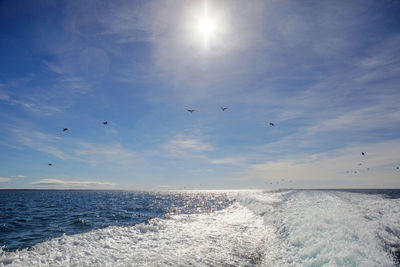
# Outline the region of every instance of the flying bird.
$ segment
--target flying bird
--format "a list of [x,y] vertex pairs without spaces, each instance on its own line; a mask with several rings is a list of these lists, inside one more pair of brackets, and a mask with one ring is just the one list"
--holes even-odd
[[274,123],[270,122],[269,125],[274,127],[276,125]]
[[63,130],[64,132],[70,129],[66,128],[63,128]]
[[185,109],[189,112],[192,113],[196,110],[193,109]]
[[395,168],[398,170],[400,169],[399,167],[398,167]]
[[104,121],[103,124],[106,125],[108,124],[108,121]]
[[224,111],[229,108],[220,106],[221,110]]
[[48,163],[48,166],[52,166],[52,163]]
[[360,153],[364,156],[366,154],[363,152]]

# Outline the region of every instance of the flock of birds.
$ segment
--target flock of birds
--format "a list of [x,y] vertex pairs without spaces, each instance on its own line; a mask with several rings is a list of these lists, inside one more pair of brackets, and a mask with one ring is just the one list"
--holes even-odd
[[[346,173],[357,173],[360,172],[356,170],[352,171],[348,171],[350,170],[346,171]],[[361,155],[364,156],[367,154],[365,152],[361,152]],[[396,166],[396,170],[400,170],[400,167],[398,166]],[[364,164],[360,163],[359,162],[358,166],[362,166]],[[366,170],[368,171],[371,169],[368,167],[366,167]]]
[[[185,109],[190,113],[192,113],[196,111],[195,109]],[[220,107],[220,108],[222,111],[223,112],[229,108],[221,106]],[[358,173],[358,171],[356,170],[352,171],[346,171],[346,173]],[[269,126],[274,127],[275,127],[275,124],[273,122],[269,122]],[[104,125],[108,125],[108,121],[104,121],[103,124]],[[63,132],[67,131],[70,129],[66,128],[63,128]],[[364,156],[367,154],[365,152],[361,152],[361,155]],[[400,170],[400,167],[398,166],[397,165],[396,170]],[[48,163],[48,166],[52,166],[53,165],[52,163]],[[368,171],[371,169],[368,167],[365,169]],[[360,166],[363,164],[361,163],[357,164]],[[292,180],[289,180],[289,182],[292,182]],[[284,181],[284,179],[281,180]]]
[[[69,129],[64,127],[63,130],[63,132],[69,131]],[[104,121],[103,124],[104,125],[108,125],[108,121]],[[48,163],[48,166],[52,166],[53,164],[52,163]]]

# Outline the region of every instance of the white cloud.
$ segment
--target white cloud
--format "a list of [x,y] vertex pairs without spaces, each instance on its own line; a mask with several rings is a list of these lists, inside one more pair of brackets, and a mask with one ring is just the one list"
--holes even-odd
[[12,133],[12,139],[18,143],[18,145],[23,145],[29,147],[38,151],[44,152],[54,156],[60,159],[66,159],[67,157],[65,153],[55,146],[53,142],[56,140],[56,136],[46,134],[39,131],[32,130],[30,131],[26,128],[24,129],[13,126],[9,126]]
[[17,175],[13,176],[10,177],[14,178],[27,178],[27,176],[21,175]]
[[223,158],[215,159],[210,161],[211,164],[220,165],[238,165],[242,164],[246,162],[246,159],[243,157],[225,157],[227,158]]
[[0,182],[7,182],[11,179],[8,178],[0,177]]
[[[253,179],[270,181],[283,178],[295,181],[300,185],[313,186],[320,185],[343,186],[347,186],[355,183],[360,187],[374,187],[378,188],[393,185],[400,186],[400,182],[395,167],[400,164],[400,140],[395,140],[375,144],[353,145],[345,148],[308,156],[275,160],[271,160],[267,162],[260,164],[249,165],[249,170],[242,176],[235,179],[249,180]],[[365,156],[361,156],[361,152],[366,152]],[[353,173],[357,170],[357,174]]]
[[64,74],[64,70],[62,70],[62,68],[58,65],[52,62],[44,61],[43,62],[49,69],[49,70],[58,74]]
[[[137,155],[134,151],[124,147],[119,143],[112,143],[102,144],[88,142],[70,137],[67,140],[59,135],[49,134],[36,130],[34,126],[28,121],[18,119],[14,119],[11,123],[0,125],[0,129],[5,133],[4,139],[8,141],[3,143],[14,148],[28,147],[35,150],[49,154],[63,160],[72,160],[91,163],[90,164],[96,165],[107,162],[110,162],[121,165],[131,164],[137,161],[139,157]],[[106,130],[106,133],[111,134],[117,134],[118,132],[110,130],[111,131]],[[61,133],[62,128],[58,129]]]
[[197,138],[193,139],[185,138],[176,138],[163,145],[162,148],[165,153],[167,157],[182,158],[190,158],[197,157],[201,155],[205,152],[211,151],[214,149],[212,145],[201,140]]
[[112,187],[116,185],[116,183],[110,182],[101,181],[85,180],[69,180],[49,179],[41,179],[41,180],[33,182],[29,184],[43,186],[61,187],[66,188],[64,187],[83,188],[95,188]]
[[97,144],[93,143],[81,142],[78,149],[74,149],[71,158],[91,163],[91,164],[96,165],[106,162],[111,162],[117,164],[131,164],[137,162],[138,158],[135,152],[132,150],[124,148],[120,143],[108,144]]
[[367,130],[380,129],[386,127],[392,127],[398,125],[400,122],[400,108],[396,107],[392,107],[388,105],[377,105],[370,107],[360,109],[347,112],[337,115],[337,117],[331,118],[321,121],[308,129],[309,133],[314,134],[320,132],[326,132],[336,130],[341,130],[342,132],[355,131],[365,132]]

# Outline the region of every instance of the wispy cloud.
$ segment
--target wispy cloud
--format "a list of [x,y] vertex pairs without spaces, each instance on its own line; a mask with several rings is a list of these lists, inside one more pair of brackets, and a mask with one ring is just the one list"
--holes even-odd
[[41,179],[41,180],[29,183],[33,185],[44,186],[63,188],[103,188],[112,187],[116,186],[116,183],[110,182],[101,181],[85,180],[69,180],[49,179]]
[[[376,187],[385,187],[395,184],[398,174],[394,168],[400,163],[400,144],[399,140],[395,140],[375,144],[353,145],[345,148],[322,153],[305,156],[274,160],[259,164],[249,165],[249,170],[243,176],[237,177],[246,180],[253,179],[271,181],[271,180],[292,179],[300,186],[309,186],[314,183],[323,186],[328,184],[332,186],[347,186],[357,184],[357,186]],[[365,152],[366,156],[362,156],[361,152]],[[381,179],[376,179],[377,174]]]
[[27,178],[27,176],[23,175],[17,175],[13,176],[10,177],[14,178]]
[[[4,88],[0,92],[0,100],[1,100],[10,105],[18,106],[31,113],[42,115],[50,115],[61,111],[59,108],[53,105],[48,103],[48,96],[46,92],[40,88],[35,88],[33,91],[32,88],[26,89],[32,86],[29,84],[36,76],[32,73],[28,75],[29,76],[13,79],[15,80],[10,80],[0,86],[0,88]],[[24,90],[24,94],[16,93]]]
[[60,66],[53,62],[45,61],[43,61],[43,65],[44,63],[48,68],[50,70],[53,72],[57,73],[58,74],[64,74],[65,72]]
[[136,153],[132,150],[124,148],[120,143],[108,144],[99,144],[84,142],[80,142],[78,148],[74,149],[71,158],[91,163],[91,164],[96,165],[106,162],[111,162],[115,164],[120,164],[125,165],[134,163],[139,161]]
[[198,138],[191,139],[187,138],[176,138],[161,146],[162,149],[167,157],[178,158],[182,159],[186,158],[190,158],[197,157],[201,156],[203,153],[211,151],[214,149],[212,145]]
[[224,158],[220,158],[216,159],[210,161],[211,164],[220,165],[236,165],[234,166],[240,165],[246,162],[246,158],[242,157],[228,157]]
[[26,146],[35,150],[47,153],[56,157],[60,159],[65,159],[67,158],[66,154],[57,147],[56,143],[57,139],[56,136],[43,133],[43,132],[32,130],[27,132],[27,129],[23,129],[13,126],[9,126],[8,128],[12,135],[10,138],[18,145]]
[[6,123],[1,126],[3,138],[8,141],[4,144],[11,147],[20,149],[25,147],[51,155],[59,159],[86,162],[95,165],[107,162],[122,165],[132,164],[138,161],[140,157],[132,150],[124,147],[119,143],[100,143],[84,141],[81,139],[71,137],[67,139],[58,135],[43,132],[36,129],[36,127],[29,122],[24,120],[16,119],[8,123]]

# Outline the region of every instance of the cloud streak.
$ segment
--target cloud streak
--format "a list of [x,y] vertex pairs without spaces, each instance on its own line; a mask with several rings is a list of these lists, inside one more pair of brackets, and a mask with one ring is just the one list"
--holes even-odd
[[49,179],[41,179],[41,180],[33,182],[29,184],[40,186],[52,187],[73,188],[107,188],[116,186],[118,184],[111,182],[100,181],[86,180],[69,180]]
[[[353,145],[345,148],[322,153],[299,157],[276,160],[271,160],[267,162],[248,166],[248,171],[240,178],[246,180],[252,179],[270,181],[285,179],[292,179],[300,186],[318,185],[323,187],[327,185],[334,187],[345,187],[352,184],[361,187],[376,188],[389,187],[395,184],[398,178],[395,168],[400,162],[399,152],[400,150],[400,144],[399,140],[394,140],[380,143],[360,145]],[[366,152],[366,156],[361,155],[361,151]],[[376,178],[378,172],[380,177],[378,181]]]
[[27,176],[21,175],[17,175],[13,176],[10,177],[14,178],[27,178]]
[[183,159],[197,157],[201,156],[205,153],[214,150],[213,146],[210,144],[205,142],[198,138],[176,138],[163,145],[162,144],[162,149],[167,157]]

